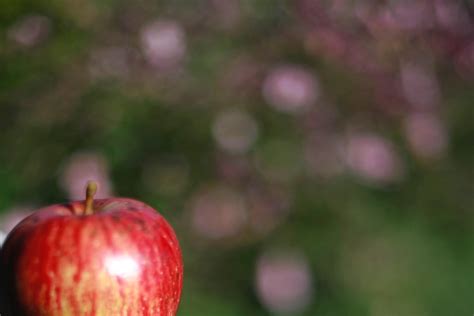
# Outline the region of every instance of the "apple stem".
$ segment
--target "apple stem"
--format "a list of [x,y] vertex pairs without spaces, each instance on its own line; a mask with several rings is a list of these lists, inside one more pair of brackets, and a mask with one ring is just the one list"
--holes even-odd
[[96,195],[97,189],[97,183],[93,181],[88,181],[86,189],[86,193],[85,206],[84,215],[92,215],[94,212],[93,206],[94,198],[95,193]]

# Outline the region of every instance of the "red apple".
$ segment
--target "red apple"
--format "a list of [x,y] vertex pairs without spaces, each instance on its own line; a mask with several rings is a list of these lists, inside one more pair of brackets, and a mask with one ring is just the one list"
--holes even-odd
[[125,198],[114,198],[94,200],[95,184],[89,183],[86,200],[50,206],[39,210],[21,222],[8,236],[0,252],[0,315],[5,316],[56,316],[69,315],[112,316],[129,315],[172,316],[176,315],[182,289],[183,267],[180,248],[174,231],[164,218],[152,208],[141,202]]

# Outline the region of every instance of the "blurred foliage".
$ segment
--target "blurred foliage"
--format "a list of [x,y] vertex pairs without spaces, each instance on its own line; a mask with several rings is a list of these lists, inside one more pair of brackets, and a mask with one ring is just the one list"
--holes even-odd
[[[429,47],[429,32],[373,39],[360,29],[348,31],[350,40],[363,38],[357,47],[375,47],[382,56],[377,61],[389,70],[386,77],[396,78],[399,63],[414,56],[429,59],[434,66],[442,96],[438,112],[449,132],[449,145],[441,157],[428,161],[415,157],[406,142],[400,125],[408,110],[385,111],[383,102],[376,98],[382,77],[356,69],[347,62],[349,57],[311,49],[312,41],[320,41],[319,25],[307,22],[301,7],[312,1],[223,1],[239,12],[236,21],[219,10],[218,1],[114,1],[76,0],[56,1],[0,0],[0,212],[5,212],[17,205],[44,205],[67,200],[66,191],[59,179],[69,157],[77,152],[96,152],[106,158],[115,195],[134,197],[158,208],[176,228],[182,244],[186,269],[185,286],[180,315],[266,315],[270,313],[258,298],[255,288],[255,266],[260,254],[268,249],[299,249],[307,258],[313,275],[315,291],[311,304],[297,315],[471,315],[474,311],[474,226],[472,174],[474,126],[472,122],[473,78],[459,74],[452,62],[452,56],[437,52]],[[318,75],[325,102],[334,108],[338,118],[329,122],[331,133],[344,135],[359,123],[394,142],[404,164],[403,179],[387,185],[370,185],[349,172],[329,177],[311,176],[304,161],[304,148],[309,134],[318,133],[319,129],[307,126],[312,116],[288,114],[271,108],[261,93],[262,81],[271,68],[281,64],[297,64]],[[290,197],[288,216],[271,231],[262,235],[242,232],[239,236],[217,241],[203,238],[193,231],[190,209],[195,193],[207,185],[225,185],[244,195],[251,186],[276,187]],[[186,57],[173,69],[159,70],[147,64],[140,46],[140,33],[144,25],[157,19],[176,20],[186,33]],[[243,109],[258,122],[259,136],[253,148],[243,154],[226,153],[213,141],[212,122],[227,107]],[[14,24],[31,13],[46,16],[50,24],[49,34],[38,43],[27,47],[20,45],[9,35]],[[118,73],[94,62],[95,53],[111,47],[124,49],[128,69]],[[241,160],[248,169],[244,176],[230,177],[220,170],[222,164],[233,166]],[[474,43],[472,30],[462,37]],[[397,89],[389,84],[386,88],[390,93]],[[391,41],[396,48],[382,46]],[[93,76],[94,67],[103,72]],[[182,187],[173,187],[179,179]]]

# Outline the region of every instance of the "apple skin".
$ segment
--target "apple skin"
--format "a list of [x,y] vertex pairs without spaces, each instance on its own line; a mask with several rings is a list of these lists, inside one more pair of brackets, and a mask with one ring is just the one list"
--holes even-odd
[[18,224],[8,236],[0,251],[0,315],[5,316],[61,316],[65,315],[80,316],[113,316],[127,315],[176,316],[181,294],[183,278],[183,267],[181,251],[174,231],[164,218],[152,208],[139,201],[123,198],[112,198],[93,201],[94,215],[84,215],[84,201],[54,205],[38,210]]

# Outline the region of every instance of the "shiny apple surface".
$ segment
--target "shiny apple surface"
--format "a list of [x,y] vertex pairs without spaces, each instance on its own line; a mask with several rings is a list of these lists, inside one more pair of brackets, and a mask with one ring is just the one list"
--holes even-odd
[[94,201],[94,214],[84,216],[84,205],[82,201],[51,206],[37,211],[19,224],[9,235],[0,252],[0,311],[3,316],[38,315],[56,316],[63,315],[118,315],[175,316],[178,307],[182,288],[183,268],[181,253],[176,235],[171,227],[161,215],[144,203],[132,199],[115,198]]

